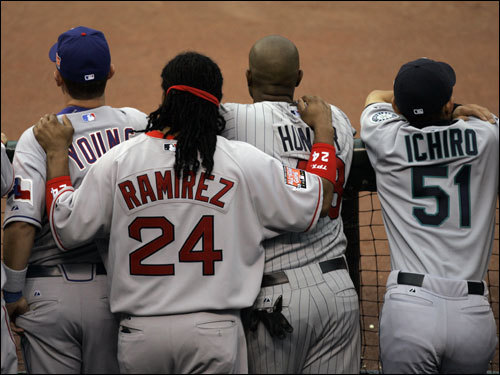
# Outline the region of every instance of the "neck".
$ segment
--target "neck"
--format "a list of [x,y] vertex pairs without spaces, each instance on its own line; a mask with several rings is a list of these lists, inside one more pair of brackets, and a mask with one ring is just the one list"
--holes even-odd
[[105,104],[105,97],[103,94],[102,96],[98,98],[88,99],[87,100],[81,99],[77,99],[73,98],[66,93],[65,94],[65,107],[74,106],[76,106],[86,108],[94,108],[102,106],[106,105]]
[[254,91],[252,96],[253,98],[254,103],[263,102],[261,101],[281,102],[285,102],[292,103],[293,101],[293,91],[289,93],[276,93],[256,92]]

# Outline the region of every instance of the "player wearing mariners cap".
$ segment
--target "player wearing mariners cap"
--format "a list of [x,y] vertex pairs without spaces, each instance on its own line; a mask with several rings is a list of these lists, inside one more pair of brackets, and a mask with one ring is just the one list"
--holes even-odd
[[[22,135],[17,144],[14,160],[15,186],[8,198],[5,215],[4,253],[8,276],[5,291],[7,307],[22,337],[22,345],[27,371],[33,373],[115,373],[119,370],[116,356],[118,323],[110,311],[106,288],[106,271],[98,251],[97,243],[90,241],[71,253],[62,252],[55,243],[45,211],[46,154],[36,140],[31,126]],[[72,185],[77,186],[94,163],[116,145],[127,140],[135,129],[144,129],[147,123],[147,115],[133,108],[111,108],[105,104],[105,88],[114,71],[108,44],[101,31],[81,26],[64,32],[49,51],[49,59],[55,63],[54,79],[64,95],[65,107],[58,116],[65,114],[72,120],[75,131],[69,146],[70,162],[69,166]],[[107,238],[98,242],[105,247]],[[85,224],[77,231],[85,231]]]
[[[358,373],[360,366],[360,333],[358,296],[348,273],[345,257],[347,241],[343,231],[343,224],[340,216],[343,192],[349,173],[352,159],[354,130],[345,114],[337,106],[330,105],[332,115],[330,122],[335,130],[336,166],[335,194],[328,215],[320,219],[316,227],[305,233],[286,233],[265,241],[265,272],[260,293],[248,317],[247,337],[249,354],[249,370],[253,373]],[[302,168],[310,157],[315,155],[311,147],[316,134],[303,120],[293,102],[294,90],[304,76],[300,69],[298,49],[290,40],[278,35],[271,35],[261,39],[254,44],[249,53],[249,68],[246,74],[249,91],[255,103],[251,104],[225,103],[222,113],[228,123],[223,136],[252,144],[289,167]]]
[[[4,265],[2,260],[1,267],[1,287],[2,291],[1,300],[1,360],[1,374],[17,374],[18,370],[18,364],[15,341],[10,328],[10,320],[5,306],[5,302],[3,296],[3,288],[6,281],[6,277],[4,269]],[[6,152],[5,143],[7,142],[7,138],[3,132],[1,134],[1,193],[2,197],[8,193],[12,188],[14,184],[14,172]]]
[[[326,215],[331,203],[336,162],[329,105],[314,97],[306,97],[299,102],[299,111],[318,134],[313,149],[321,154],[321,160],[310,159],[306,171],[288,167],[248,144],[224,139],[218,135],[226,123],[218,113],[222,90],[222,75],[217,65],[209,58],[194,52],[179,54],[166,65],[162,73],[163,103],[150,117],[147,132],[110,150],[85,177],[80,187],[74,191],[67,176],[67,154],[63,138],[70,138],[72,129],[68,121],[61,125],[54,116],[46,116],[37,124],[36,137],[47,151],[48,170],[47,201],[53,231],[62,246],[73,247],[98,233],[110,236],[109,254],[110,300],[112,312],[123,314],[118,341],[118,356],[121,373],[247,373],[246,343],[238,309],[251,306],[259,292],[264,266],[264,253],[261,242],[284,231],[306,232],[314,227],[320,215]],[[86,222],[86,231],[79,233],[74,230]]]
[[394,91],[374,91],[368,97],[361,118],[361,135],[377,177],[377,189],[390,248],[392,270],[387,281],[387,288],[380,320],[380,355],[384,373],[485,373],[494,354],[497,341],[495,321],[488,300],[488,289],[484,280],[492,250],[495,225],[495,211],[498,187],[499,145],[499,122],[486,109],[474,105],[460,106],[454,104],[452,94],[456,79],[454,69],[446,63],[423,58],[403,64],[394,80]]

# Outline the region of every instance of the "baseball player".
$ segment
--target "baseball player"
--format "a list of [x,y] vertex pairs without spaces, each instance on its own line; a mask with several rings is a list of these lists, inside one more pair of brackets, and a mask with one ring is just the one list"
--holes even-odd
[[[116,373],[119,369],[116,357],[118,321],[110,312],[106,288],[107,277],[96,243],[90,241],[70,253],[60,251],[51,233],[45,206],[46,154],[36,140],[31,127],[23,133],[18,142],[13,163],[16,172],[15,186],[7,201],[4,225],[4,252],[8,275],[5,293],[7,307],[14,318],[18,332],[22,334],[21,341],[27,371],[31,373]],[[49,57],[56,64],[55,81],[62,90],[66,106],[58,114],[66,114],[71,120],[75,129],[74,136],[69,145],[69,167],[72,184],[78,186],[92,165],[117,145],[127,140],[135,129],[144,129],[147,123],[147,115],[133,108],[112,108],[105,105],[105,85],[114,73],[107,42],[102,32],[81,26],[62,33],[49,52]],[[85,223],[76,232],[86,231]],[[99,245],[107,246],[107,240],[102,240]]]
[[[360,334],[358,297],[348,272],[345,256],[347,241],[343,231],[343,224],[340,216],[343,191],[350,171],[353,149],[353,129],[346,115],[337,107],[331,105],[331,122],[336,131],[335,141],[337,165],[334,197],[328,215],[320,219],[316,227],[305,233],[285,233],[264,242],[265,254],[265,272],[260,293],[253,307],[265,324],[255,324],[246,330],[249,354],[249,369],[251,373],[358,373],[360,366]],[[258,40],[251,49],[246,77],[253,104],[226,103],[222,112],[226,120],[225,137],[250,143],[287,166],[293,168],[302,168],[310,157],[312,143],[317,135],[301,118],[293,101],[294,90],[299,84],[303,75],[299,65],[299,56],[296,46],[289,40],[279,35],[271,35]],[[281,307],[281,313],[291,325],[275,332],[276,325],[280,326],[280,320],[273,325],[273,313],[269,311],[275,304]]]
[[[179,54],[166,65],[162,73],[163,102],[158,110],[150,114],[147,132],[109,151],[85,177],[80,187],[74,191],[67,174],[64,138],[68,139],[72,130],[68,120],[62,127],[53,116],[46,116],[37,124],[36,137],[47,151],[48,171],[47,196],[52,228],[60,246],[71,248],[98,234],[110,237],[108,264],[111,310],[123,316],[117,345],[121,373],[245,373],[247,369],[246,343],[238,309],[251,306],[258,293],[263,274],[264,254],[261,242],[284,231],[307,231],[314,227],[320,215],[326,215],[332,200],[336,161],[329,106],[317,98],[307,97],[299,102],[299,110],[318,133],[306,171],[288,167],[250,145],[227,140],[217,135],[225,125],[217,110],[222,94],[222,75],[217,65],[209,58],[194,52]],[[77,230],[85,222],[86,232]]]
[[485,373],[494,354],[497,341],[495,321],[488,299],[488,288],[484,280],[492,250],[495,224],[495,210],[498,190],[499,138],[498,118],[479,114],[466,121],[456,118],[462,113],[453,100],[452,93],[456,79],[454,69],[446,63],[423,58],[403,64],[394,80],[394,91],[374,91],[368,97],[361,118],[361,135],[376,173],[378,192],[391,253],[391,268],[380,321],[380,355],[384,373]]
[[[15,341],[10,328],[10,323],[3,296],[3,289],[6,279],[3,262],[2,260],[1,267],[1,287],[2,291],[1,302],[1,374],[17,374],[18,370],[18,364]],[[3,132],[1,134],[1,193],[2,197],[8,193],[12,188],[14,184],[14,172],[6,152],[5,145],[7,138]]]

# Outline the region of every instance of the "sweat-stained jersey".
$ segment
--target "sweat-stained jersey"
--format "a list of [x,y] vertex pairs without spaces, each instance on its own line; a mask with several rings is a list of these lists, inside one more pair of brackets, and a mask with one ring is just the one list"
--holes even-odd
[[168,315],[212,310],[237,309],[251,306],[260,289],[264,265],[264,253],[261,242],[285,231],[304,232],[314,227],[319,217],[323,200],[321,179],[316,175],[283,166],[280,162],[244,142],[232,142],[218,136],[212,175],[207,175],[202,170],[179,179],[175,177],[174,169],[176,141],[164,139],[159,131],[142,134],[108,151],[89,172],[78,189],[64,188],[55,198],[50,217],[53,230],[60,247],[71,248],[94,237],[109,237],[109,251],[104,260],[107,269],[111,312],[141,316]]
[[[32,126],[22,134],[17,144],[13,162],[15,173],[15,185],[8,197],[5,212],[4,227],[13,221],[24,221],[38,228],[35,238],[34,246],[28,264],[46,265],[53,265],[67,263],[100,263],[101,259],[93,243],[69,253],[62,252],[57,247],[52,237],[45,207],[46,154],[35,138]],[[147,115],[133,108],[113,108],[107,105],[87,110],[79,107],[69,107],[62,111],[58,117],[62,122],[62,114],[66,113],[75,128],[72,145],[69,149],[70,160],[69,165],[71,179],[74,186],[79,186],[84,176],[95,162],[113,147],[129,139],[133,130],[143,130],[147,124]],[[77,231],[86,231],[83,226]]]
[[495,125],[470,116],[469,121],[457,120],[447,125],[425,127],[421,129],[412,126],[403,118],[397,115],[389,103],[375,103],[366,107],[361,116],[361,137],[365,144],[370,161],[376,172],[378,196],[381,202],[383,217],[391,252],[391,265],[394,270],[428,274],[444,278],[468,280],[484,280],[492,250],[495,225],[495,210],[498,190],[499,150],[499,132],[498,117]]
[[[345,253],[347,242],[343,229],[343,223],[340,216],[343,191],[350,171],[353,151],[353,135],[355,131],[346,115],[338,108],[331,105],[332,123],[336,130],[335,142],[337,163],[337,172],[334,198],[328,215],[319,219],[317,227],[307,233],[287,233],[265,241],[264,246],[266,252],[265,273],[296,268],[341,256]],[[222,135],[227,138],[250,143],[287,166],[305,169],[314,139],[314,132],[300,117],[296,107],[293,103],[264,101],[252,104],[225,103],[221,108],[221,113],[226,120],[226,127]],[[261,194],[268,194],[263,189]]]

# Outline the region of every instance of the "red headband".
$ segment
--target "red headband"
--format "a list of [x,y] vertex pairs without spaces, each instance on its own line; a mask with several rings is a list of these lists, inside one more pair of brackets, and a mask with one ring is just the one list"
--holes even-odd
[[168,95],[169,91],[173,89],[184,91],[187,91],[197,96],[213,103],[218,107],[219,105],[219,100],[213,95],[203,90],[188,86],[184,85],[174,85],[176,86],[172,86],[167,90],[166,94]]

